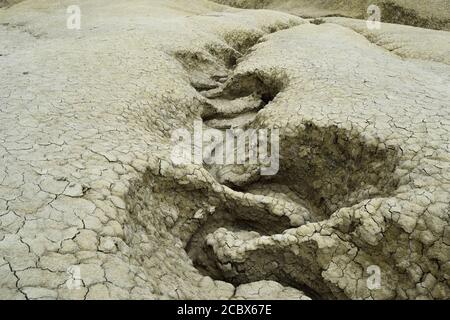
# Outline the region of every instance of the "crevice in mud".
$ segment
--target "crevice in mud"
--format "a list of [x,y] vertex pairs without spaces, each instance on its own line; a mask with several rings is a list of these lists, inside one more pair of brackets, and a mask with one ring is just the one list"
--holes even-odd
[[[141,181],[137,181],[131,185],[126,201],[130,214],[130,223],[142,229],[147,231],[151,244],[142,243],[142,239],[134,238],[134,232],[128,232],[125,241],[133,248],[133,258],[144,263],[154,253],[146,248],[159,248],[158,241],[170,239],[168,234],[181,240],[188,255],[199,272],[204,275],[209,275],[214,279],[226,281],[237,285],[260,280],[276,280],[283,284],[300,289],[314,297],[321,297],[314,288],[301,281],[293,280],[286,276],[271,275],[264,272],[255,274],[251,271],[242,270],[238,275],[224,271],[220,262],[207,245],[206,240],[210,234],[224,228],[242,236],[242,246],[248,239],[279,234],[298,225],[291,217],[276,212],[271,203],[278,203],[287,199],[266,198],[258,197],[250,193],[244,194],[228,189],[225,193],[215,186],[207,184],[198,185],[182,182],[170,177],[163,177],[147,171]],[[256,263],[257,269],[263,268],[264,264]],[[265,196],[276,197],[272,193]]]
[[232,72],[236,67],[241,59],[247,55],[251,50],[261,39],[265,34],[261,32],[241,30],[234,31],[224,34],[224,43],[211,43],[206,45],[204,49],[194,51],[188,50],[177,50],[173,55],[183,66],[190,76],[191,84],[197,91],[202,92],[222,87],[225,82],[229,79]]
[[[333,126],[324,128],[318,127],[311,123],[307,123],[304,128],[291,137],[283,137],[281,143],[281,164],[279,174],[269,178],[259,177],[257,181],[233,189],[244,193],[267,196],[277,199],[287,197],[293,202],[302,204],[311,214],[313,221],[325,220],[338,209],[354,205],[366,199],[387,196],[397,188],[398,182],[393,173],[398,165],[398,150],[365,143],[363,139],[354,133]],[[289,251],[282,253],[273,251],[270,247],[255,249],[251,238],[260,238],[268,234],[255,227],[250,228],[220,222],[215,224],[206,222],[205,227],[193,235],[194,240],[187,249],[199,271],[216,279],[226,281],[236,285],[262,280],[273,280],[310,294],[310,298],[331,299],[343,299],[347,298],[341,290],[329,283],[325,284],[321,276],[322,268],[317,264],[314,244],[303,243],[299,249],[305,251],[295,254]],[[220,228],[225,228],[228,233],[237,239],[242,239],[242,245],[252,248],[246,253],[245,258],[217,258],[223,250],[231,250],[226,243],[214,248],[205,244],[206,240]]]
[[326,21],[320,18],[315,18],[311,20],[310,21],[311,24],[320,25],[326,23]]
[[[375,144],[369,145],[356,135],[336,127],[320,128],[309,122],[293,136],[283,138],[280,149],[282,161],[279,173],[271,178],[260,178],[255,182],[242,185],[239,189],[219,188],[214,180],[196,185],[168,177],[163,177],[147,172],[143,181],[131,188],[128,201],[133,220],[144,226],[149,225],[157,227],[160,232],[165,231],[182,240],[186,252],[199,272],[210,277],[237,285],[263,280],[274,280],[283,285],[299,289],[312,298],[329,299],[343,299],[347,297],[342,290],[322,278],[323,269],[316,260],[317,247],[315,241],[305,240],[298,247],[299,252],[294,253],[287,247],[271,245],[265,246],[259,243],[265,238],[277,237],[286,231],[308,223],[324,220],[337,209],[358,203],[364,198],[386,195],[394,190],[397,183],[392,174],[397,164],[397,151],[389,148],[378,148]],[[288,216],[294,212],[298,217]]]
[[[194,265],[201,274],[208,276],[214,279],[230,283],[236,287],[246,284],[263,280],[270,281],[275,281],[286,287],[294,288],[304,293],[305,295],[314,300],[340,299],[345,298],[345,295],[335,294],[324,285],[318,284],[319,280],[304,281],[292,276],[285,272],[283,268],[274,268],[268,272],[263,272],[259,273],[259,271],[268,265],[283,264],[282,260],[274,260],[260,261],[256,262],[252,261],[247,264],[240,264],[231,262],[221,265],[213,251],[208,249],[200,256],[194,260]],[[192,246],[187,251],[192,254]],[[301,262],[296,267],[302,268]],[[258,255],[264,255],[264,253],[258,253]],[[317,274],[321,274],[318,270]]]
[[351,16],[343,14],[335,13],[330,13],[332,14],[327,14],[320,17],[326,18],[329,17],[338,17],[347,18],[351,18]]
[[[233,249],[226,244],[217,248],[209,244],[211,234],[207,236],[206,245],[202,249],[201,254],[194,264],[201,273],[208,275],[215,279],[229,282],[235,286],[248,283],[264,280],[270,280],[278,282],[285,286],[295,288],[303,292],[313,299],[343,299],[348,298],[341,289],[330,283],[326,283],[322,277],[322,269],[316,260],[316,254],[317,248],[315,244],[309,243],[304,243],[300,249],[300,253],[294,254],[288,249],[281,247],[276,247],[270,246],[247,250],[243,249],[244,258],[223,257],[223,251],[231,250]],[[257,238],[261,235],[250,233],[246,234],[241,231],[226,230],[242,237],[243,246],[247,246],[251,241],[246,241],[246,238]],[[192,253],[192,245],[190,249]]]
[[[219,90],[214,89],[203,93],[208,99],[208,102],[211,106],[210,110],[215,110],[201,116],[204,121],[212,123],[211,120],[218,120],[229,119],[231,127],[233,120],[246,115],[248,118],[247,124],[251,122],[256,118],[257,113],[275,99],[275,98],[285,85],[263,74],[251,73],[247,74],[240,74],[233,77],[225,83],[224,87]],[[213,123],[212,127],[216,127]]]
[[[398,186],[393,174],[398,162],[398,150],[367,143],[359,134],[333,126],[320,127],[311,122],[306,122],[294,132],[280,137],[280,170],[275,176],[262,177],[258,169],[243,165],[202,165],[211,174],[211,180],[194,182],[170,177],[163,177],[147,172],[144,181],[132,188],[128,200],[133,221],[145,227],[149,223],[181,240],[188,255],[199,272],[214,279],[230,282],[235,286],[261,280],[274,280],[284,285],[299,289],[312,298],[323,299],[342,299],[347,297],[343,291],[322,277],[323,269],[317,260],[317,243],[308,239],[299,244],[296,252],[275,242],[288,231],[309,223],[325,220],[338,209],[356,204],[365,199],[389,194]],[[250,124],[256,129],[265,128],[258,117],[258,111],[270,104],[287,85],[288,77],[281,72],[275,77],[260,70],[234,74],[230,67],[242,57],[238,50],[250,51],[252,46],[236,45],[225,54],[215,56],[221,49],[211,47],[208,52],[181,52],[177,57],[183,64],[191,77],[193,85],[205,98],[206,107],[202,115],[205,125],[223,132],[227,126],[245,128]],[[237,59],[223,58],[228,55]]]
[[[241,58],[248,54],[251,49],[259,42],[264,35],[263,33],[259,33],[254,31],[236,31],[225,34],[224,39],[227,44],[236,52],[237,52],[240,58]],[[230,65],[232,69],[237,64],[237,60],[236,63]],[[236,55],[232,56],[236,58]]]
[[[180,50],[174,53],[175,58],[181,63],[190,76],[191,85],[208,100],[209,107],[201,117],[206,121],[216,119],[234,118],[250,111],[256,113],[270,103],[286,85],[279,75],[276,79],[260,71],[232,75],[235,69],[241,60],[247,56],[262,39],[264,35],[293,27],[290,23],[279,24],[269,25],[263,28],[264,32],[241,30],[230,31],[224,35],[224,41],[227,45],[212,43],[205,46],[205,50],[201,50],[192,52],[188,50]],[[252,96],[254,99],[247,105],[239,99]]]
[[[218,129],[223,129],[233,126],[234,119],[238,127],[250,123],[255,119],[257,112],[273,101],[286,85],[286,80],[281,80],[282,76],[275,78],[261,71],[257,71],[232,75],[235,64],[239,62],[237,57],[245,57],[237,50],[249,51],[262,36],[258,35],[254,40],[232,45],[237,49],[225,50],[212,45],[208,46],[208,53],[200,52],[179,51],[174,55],[182,64],[190,76],[192,86],[206,98],[205,106],[202,118],[207,124]],[[230,119],[230,126],[224,125],[226,119]],[[227,42],[233,42],[229,38]]]
[[365,143],[364,139],[353,133],[335,126],[325,127],[319,127],[311,123],[306,123],[303,129],[291,136],[281,136],[280,141],[280,170],[275,176],[261,177],[257,181],[240,187],[243,192],[250,190],[256,185],[278,184],[286,186],[297,195],[308,200],[321,216],[327,217],[340,208],[351,206],[361,201],[375,197],[382,197],[391,194],[398,186],[399,181],[394,175],[399,159],[399,151],[395,148],[387,146]]
[[[242,212],[238,216],[232,211],[223,208],[218,210],[206,220],[203,224],[191,237],[186,246],[186,251],[193,262],[195,267],[204,275],[208,275],[217,280],[229,281],[226,276],[218,267],[215,255],[209,251],[205,240],[208,235],[220,228],[224,228],[235,232],[253,234],[256,236],[265,235],[271,235],[280,233],[291,227],[288,219],[284,218],[278,219],[274,217],[270,219],[266,219],[262,215],[260,220],[256,219],[249,220]],[[232,283],[238,285],[243,283]]]

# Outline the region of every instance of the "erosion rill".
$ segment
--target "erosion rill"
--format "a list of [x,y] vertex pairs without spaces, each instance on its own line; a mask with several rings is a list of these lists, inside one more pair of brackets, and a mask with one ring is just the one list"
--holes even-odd
[[[203,0],[191,0],[188,8],[182,0],[77,1],[82,12],[81,29],[66,28],[68,2],[26,1],[0,9],[0,298],[5,299],[345,299],[448,299],[450,295],[450,135],[450,32],[383,23],[381,30],[368,31],[363,20],[322,16],[319,24],[281,11],[237,9]],[[202,129],[223,136],[230,130],[277,130],[279,137],[279,167],[273,175],[264,175],[262,164],[175,163],[173,159],[173,130],[192,132],[199,121]],[[79,270],[80,287],[73,291],[67,277],[68,270]],[[375,287],[368,285],[373,268],[379,269],[380,283]]]

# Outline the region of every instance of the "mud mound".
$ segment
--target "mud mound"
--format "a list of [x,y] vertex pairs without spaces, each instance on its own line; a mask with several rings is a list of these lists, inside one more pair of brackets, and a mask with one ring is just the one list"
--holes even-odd
[[245,0],[214,0],[217,2],[242,8],[271,9],[280,10],[304,17],[313,17],[340,16],[362,19],[368,18],[367,8],[372,4],[378,5],[381,10],[382,21],[388,23],[402,24],[426,28],[442,30],[450,30],[450,3],[445,0],[436,0],[424,2],[419,0],[366,0],[350,1],[320,0],[313,1],[305,0],[267,0],[263,1]]

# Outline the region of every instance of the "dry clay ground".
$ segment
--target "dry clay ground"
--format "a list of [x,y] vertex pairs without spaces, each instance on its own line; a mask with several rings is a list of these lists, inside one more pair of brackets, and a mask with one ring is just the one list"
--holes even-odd
[[[200,0],[186,2],[180,0],[78,1],[82,13],[81,30],[66,29],[68,1],[24,1],[0,12],[0,299],[94,299],[98,298],[149,299],[207,298],[226,299],[276,298],[383,299],[445,299],[450,297],[450,145],[450,33],[384,23],[381,30],[369,32],[362,21],[334,17],[319,26],[297,17],[275,11],[235,9]],[[194,121],[204,118],[207,126],[222,130],[231,124],[245,128],[280,128],[280,170],[275,176],[261,177],[259,166],[230,166],[174,165],[171,160],[171,131],[192,126]],[[368,286],[369,270],[375,266],[380,272],[380,286]],[[79,268],[82,285],[74,288],[67,271]]]

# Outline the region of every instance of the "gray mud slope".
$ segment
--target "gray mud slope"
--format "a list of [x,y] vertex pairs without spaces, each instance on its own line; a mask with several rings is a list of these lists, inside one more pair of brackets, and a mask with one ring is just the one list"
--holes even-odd
[[[81,30],[66,29],[67,8],[73,1],[25,1],[0,11],[0,299],[446,299],[450,298],[450,87],[449,32],[386,24],[378,33],[366,33],[358,20],[331,20],[319,25],[279,11],[236,9],[201,0],[160,0],[78,0],[82,15]],[[228,127],[280,130],[280,169],[274,176],[263,176],[259,165],[233,165],[179,164],[172,162],[173,129],[192,130],[194,122],[204,119],[204,125],[220,133]],[[379,270],[380,282],[372,281],[370,270]],[[74,272],[81,281],[75,283],[69,273]]]

